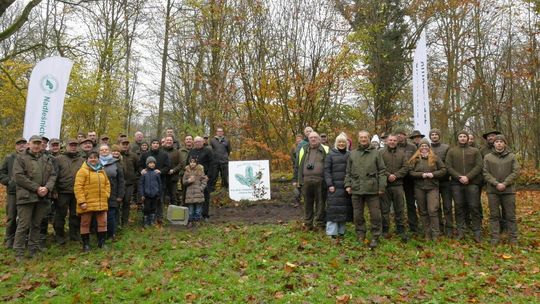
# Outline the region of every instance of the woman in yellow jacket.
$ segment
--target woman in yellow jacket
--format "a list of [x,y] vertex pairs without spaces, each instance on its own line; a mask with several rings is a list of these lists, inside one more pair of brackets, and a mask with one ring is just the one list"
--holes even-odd
[[76,175],[74,187],[74,191],[77,202],[77,214],[81,216],[80,231],[83,244],[83,251],[89,251],[90,227],[92,217],[94,214],[97,221],[98,241],[98,247],[102,248],[105,241],[107,230],[107,221],[108,199],[110,195],[110,184],[107,176],[99,160],[99,156],[97,152],[91,152],[88,156],[87,160],[80,168]]

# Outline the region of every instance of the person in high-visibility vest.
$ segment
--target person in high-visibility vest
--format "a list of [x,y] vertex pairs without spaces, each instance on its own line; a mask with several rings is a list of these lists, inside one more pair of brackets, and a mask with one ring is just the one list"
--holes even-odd
[[296,187],[302,187],[302,193],[304,197],[305,206],[304,215],[304,224],[307,229],[312,230],[316,227],[324,229],[326,223],[325,212],[325,203],[324,199],[326,190],[326,186],[324,180],[324,165],[326,156],[329,151],[329,147],[321,144],[321,140],[319,134],[315,132],[310,132],[308,138],[309,144],[300,149],[294,171],[293,184]]

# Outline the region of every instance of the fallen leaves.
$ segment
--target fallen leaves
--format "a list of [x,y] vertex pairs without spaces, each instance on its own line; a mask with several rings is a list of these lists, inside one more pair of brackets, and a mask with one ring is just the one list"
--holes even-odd
[[6,273],[1,276],[0,277],[0,282],[6,281],[11,277],[11,273],[7,272],[9,273]]
[[512,255],[508,254],[502,254],[501,257],[502,258],[506,260],[512,259]]
[[189,292],[185,294],[184,299],[185,299],[187,303],[192,303],[197,299],[197,295],[193,293]]
[[295,264],[290,262],[286,262],[284,266],[284,271],[287,273],[291,273],[297,269],[298,265]]
[[336,303],[339,304],[344,304],[349,303],[352,298],[352,295],[350,294],[346,294],[342,295],[336,296]]

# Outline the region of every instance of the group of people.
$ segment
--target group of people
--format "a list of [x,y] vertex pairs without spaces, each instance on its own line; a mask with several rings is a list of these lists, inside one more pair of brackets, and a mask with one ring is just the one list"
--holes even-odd
[[[143,206],[143,217],[141,223],[144,227],[155,224],[161,225],[164,217],[164,205],[168,203],[178,205],[185,204],[189,209],[189,226],[202,219],[209,218],[209,207],[210,193],[214,190],[218,177],[221,177],[221,187],[228,187],[228,161],[231,150],[230,142],[224,135],[223,128],[218,127],[213,138],[187,135],[182,145],[174,138],[174,129],[168,128],[164,137],[145,142],[143,132],[137,131],[132,143],[124,133],[113,143],[106,134],[98,138],[96,132],[79,133],[76,139],[58,140],[35,135],[28,139],[20,138],[15,141],[15,151],[5,157],[0,170],[0,182],[7,187],[5,247],[14,249],[18,261],[23,259],[27,250],[30,257],[46,248],[49,222],[52,222],[56,243],[63,245],[69,240],[82,242],[84,251],[90,250],[90,232],[97,232],[98,247],[103,247],[107,239],[115,240],[119,229],[129,223],[131,205],[135,203]],[[69,235],[65,232],[66,217],[68,217]]]
[[309,230],[321,229],[337,240],[345,234],[345,222],[354,222],[358,242],[365,242],[367,232],[364,211],[366,205],[369,213],[371,233],[370,247],[377,247],[381,237],[390,237],[390,215],[393,210],[396,233],[404,243],[408,241],[409,233],[422,234],[427,240],[437,240],[442,235],[460,240],[464,238],[469,227],[474,241],[480,244],[483,212],[481,202],[481,189],[485,186],[488,198],[490,242],[494,247],[501,242],[501,232],[507,232],[509,245],[516,245],[518,236],[515,209],[515,183],[520,168],[515,156],[510,150],[505,136],[495,130],[482,134],[487,143],[480,149],[475,147],[474,138],[466,131],[460,131],[453,146],[441,142],[441,132],[437,129],[430,130],[428,139],[416,129],[409,135],[403,130],[397,130],[390,134],[382,135],[380,140],[366,131],[358,131],[358,146],[352,150],[352,140],[344,133],[338,135],[332,148],[322,142],[326,140],[310,127],[305,127],[304,136],[299,135],[292,155],[294,167],[293,185],[299,188],[305,203],[304,226]]

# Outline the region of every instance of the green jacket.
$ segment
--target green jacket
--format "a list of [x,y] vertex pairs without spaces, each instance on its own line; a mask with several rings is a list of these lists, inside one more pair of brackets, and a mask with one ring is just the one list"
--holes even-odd
[[403,185],[403,178],[407,175],[408,171],[407,158],[406,160],[404,150],[396,148],[392,149],[387,147],[379,151],[383,158],[386,168],[385,174],[387,177],[393,174],[398,178],[395,181],[391,183],[387,181],[388,185],[389,186]]
[[[303,169],[305,164],[305,160],[306,150],[311,148],[310,147],[308,143],[300,149],[298,153],[297,165],[294,168],[293,180],[296,180],[299,185],[303,185]],[[323,165],[323,169],[326,156],[330,150],[328,146],[321,144],[320,143],[318,150],[322,153],[323,157],[322,161]],[[324,168],[322,171],[321,179],[324,180]]]
[[[24,204],[36,202],[40,200],[37,193],[37,188],[44,186],[49,190],[49,194],[53,191],[57,177],[55,169],[55,165],[53,161],[53,157],[41,153],[33,154],[28,148],[25,152],[18,155],[13,167],[14,176],[17,187],[16,188],[17,204]],[[39,184],[36,180],[37,176],[41,181]]]
[[134,185],[137,183],[139,158],[138,158],[137,154],[128,150],[127,152],[121,151],[122,159],[121,163],[123,167],[124,175],[124,179],[125,185]]
[[[483,175],[487,184],[487,193],[493,193],[500,194],[515,193],[515,181],[519,173],[520,166],[513,153],[506,149],[500,153],[495,151],[485,156],[484,160]],[[499,191],[495,188],[498,183],[503,183],[507,188],[503,191]]]
[[170,165],[171,170],[173,170],[173,174],[169,175],[168,172],[164,172],[163,174],[167,175],[170,179],[177,182],[180,178],[180,174],[179,173],[184,171],[185,164],[187,160],[181,156],[185,155],[179,150],[175,149],[172,147],[170,148],[163,148],[163,150],[167,153],[169,157]]
[[[409,174],[415,179],[414,183],[415,187],[421,189],[425,190],[429,190],[434,189],[439,187],[439,179],[447,174],[447,170],[444,163],[437,157],[435,164],[430,166],[428,160],[418,157],[414,163],[415,164],[410,165],[410,169]],[[433,178],[422,178],[423,173],[433,173]]]
[[182,176],[184,175],[185,167],[185,166],[189,164],[189,158],[188,160],[189,151],[192,150],[185,147],[183,147],[179,149],[180,157],[181,160],[183,160],[182,163],[183,166],[181,166],[179,171],[179,175]]
[[351,152],[347,162],[345,181],[345,188],[350,187],[352,188],[352,193],[358,195],[373,194],[377,194],[380,192],[384,192],[387,184],[386,167],[382,155],[370,145],[369,147],[365,148],[360,147],[352,151]]
[[453,183],[459,183],[459,176],[466,176],[472,184],[482,184],[482,157],[479,149],[472,147],[467,144],[463,145],[455,146],[449,149],[446,158],[446,167]]
[[492,145],[487,144],[486,146],[483,146],[480,150],[482,157],[484,157],[488,155],[489,154],[494,151],[494,149]]
[[74,153],[67,153],[67,152],[63,154],[56,157],[56,162],[58,171],[57,174],[56,191],[59,193],[74,193],[74,187],[75,177],[78,171],[81,167],[84,162],[84,160],[78,152]]
[[7,192],[10,194],[15,194],[16,192],[16,185],[15,181],[13,177],[13,165],[17,155],[16,151],[6,156],[4,160],[0,169],[0,183],[5,186],[7,187]]

